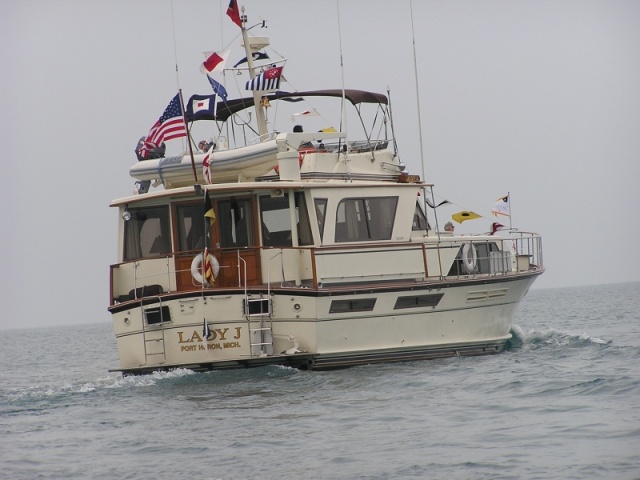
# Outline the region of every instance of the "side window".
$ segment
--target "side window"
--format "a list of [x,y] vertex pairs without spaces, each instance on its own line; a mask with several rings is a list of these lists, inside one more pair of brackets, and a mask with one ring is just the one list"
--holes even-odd
[[260,198],[261,222],[263,245],[268,246],[291,246],[291,230],[288,198],[286,195],[282,197],[272,197],[264,196]]
[[303,192],[295,192],[295,198],[296,214],[298,233],[299,245],[313,245],[313,240],[306,201]]
[[429,230],[429,225],[427,220],[425,214],[422,209],[419,202],[416,202],[416,205],[413,218],[412,231]]
[[[289,192],[282,197],[272,197],[264,196],[260,198],[261,224],[263,241],[263,245],[268,246],[292,246],[291,225],[291,219],[289,209]],[[297,224],[297,232],[300,245],[309,245],[313,243],[308,213],[304,196],[301,191],[295,194],[295,213]]]
[[169,208],[165,206],[161,207],[133,208],[128,210],[132,217],[125,222],[124,237],[124,260],[131,260],[146,257],[159,255],[170,253],[171,249],[169,221]]
[[314,200],[319,230],[321,239],[323,238],[326,211],[327,203],[327,198],[316,198]]
[[222,248],[239,247],[245,247],[255,245],[253,233],[253,216],[251,202],[249,199],[233,199],[219,202],[219,213],[220,239]]
[[341,242],[383,240],[387,240],[391,238],[394,223],[397,204],[397,197],[370,197],[368,198],[358,198],[344,199],[338,204],[336,216],[335,242]]
[[177,223],[178,247],[181,252],[185,251],[198,250],[204,249],[205,245],[205,233],[206,229],[205,224],[206,219],[203,215],[203,208],[202,204],[194,204],[192,205],[184,205],[176,207]]

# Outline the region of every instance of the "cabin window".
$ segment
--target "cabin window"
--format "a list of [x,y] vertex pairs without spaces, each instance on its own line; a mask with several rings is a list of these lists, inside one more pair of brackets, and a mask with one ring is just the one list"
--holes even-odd
[[[289,211],[289,192],[282,197],[276,197],[264,196],[260,198],[261,222],[262,229],[263,245],[267,246],[280,247],[292,246],[291,227],[291,219]],[[297,192],[295,195],[295,216],[297,223],[297,228],[299,245],[309,245],[313,243],[308,213],[304,196],[302,192]]]
[[356,198],[344,199],[338,204],[336,216],[335,242],[342,242],[380,240],[387,240],[391,238],[398,199],[397,197],[370,197],[366,198]]
[[426,216],[421,207],[419,202],[416,202],[416,205],[413,218],[412,231],[425,231],[429,229],[429,225]]
[[204,249],[205,245],[206,220],[202,203],[179,206],[176,209],[177,223],[178,247],[178,251],[185,251],[200,250]]
[[353,312],[372,311],[374,308],[376,302],[376,298],[367,298],[363,299],[335,300],[331,302],[329,313],[342,313]]
[[322,241],[324,228],[327,203],[327,198],[315,198],[314,201],[316,213],[317,220],[321,239]]
[[422,307],[433,307],[437,306],[444,294],[440,293],[438,294],[432,294],[409,296],[402,296],[398,297],[394,306],[394,309],[400,309]]
[[219,212],[218,219],[220,230],[220,242],[222,248],[242,247],[246,247],[255,245],[253,230],[253,218],[252,207],[250,199],[233,199],[218,201],[218,208]]
[[131,216],[129,220],[125,222],[124,235],[124,260],[131,260],[146,257],[166,254],[171,252],[169,215],[169,208],[166,206],[158,207],[136,208],[127,209]]

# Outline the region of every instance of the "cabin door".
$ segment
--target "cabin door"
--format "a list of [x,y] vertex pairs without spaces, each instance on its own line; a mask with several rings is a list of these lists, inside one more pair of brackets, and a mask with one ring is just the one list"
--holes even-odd
[[213,253],[220,264],[220,270],[215,286],[226,287],[242,287],[256,285],[261,283],[260,259],[255,217],[255,204],[251,197],[233,197],[226,199],[217,199],[214,206],[216,213],[216,220],[212,227]]

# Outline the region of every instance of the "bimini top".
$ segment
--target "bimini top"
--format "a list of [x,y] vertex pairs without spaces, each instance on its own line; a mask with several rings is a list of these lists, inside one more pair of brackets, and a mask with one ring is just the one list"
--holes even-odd
[[[188,118],[189,121],[202,120],[214,120],[224,122],[235,113],[254,106],[254,97],[247,97],[217,102],[216,115],[199,115],[198,118]],[[316,96],[325,97],[343,97],[343,90],[339,89],[324,90],[289,92],[278,91],[264,96],[270,101],[280,100],[291,101],[300,101],[304,97]],[[344,89],[344,97],[354,105],[362,103],[371,103],[387,105],[388,101],[386,95],[382,94],[359,90],[351,89]]]

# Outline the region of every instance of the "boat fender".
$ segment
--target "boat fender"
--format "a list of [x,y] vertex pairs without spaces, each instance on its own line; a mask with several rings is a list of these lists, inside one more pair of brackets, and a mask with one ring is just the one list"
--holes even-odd
[[464,271],[469,274],[473,274],[476,270],[477,258],[477,254],[476,247],[469,243],[465,243],[462,250],[462,258],[461,258]]
[[[200,253],[194,257],[191,264],[191,274],[194,280],[199,283],[206,283],[201,272],[202,272],[203,253]],[[209,261],[212,266],[214,278],[217,278],[220,268],[219,263],[215,256],[208,254]]]

